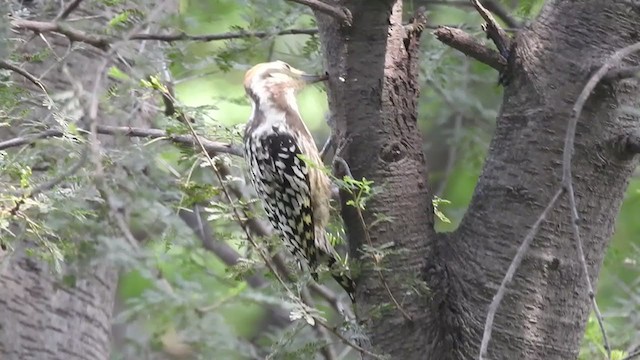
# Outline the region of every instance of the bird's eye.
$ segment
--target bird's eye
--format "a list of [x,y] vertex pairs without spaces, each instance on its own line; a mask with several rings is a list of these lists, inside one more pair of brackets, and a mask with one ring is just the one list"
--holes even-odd
[[291,70],[291,66],[288,64],[286,63],[284,64],[286,69],[289,70]]

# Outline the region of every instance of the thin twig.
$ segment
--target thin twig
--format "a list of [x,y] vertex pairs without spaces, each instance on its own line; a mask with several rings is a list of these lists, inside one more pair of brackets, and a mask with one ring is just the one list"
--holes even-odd
[[44,192],[52,189],[69,177],[73,175],[83,167],[88,157],[88,151],[86,147],[82,152],[78,161],[66,171],[50,180],[34,187],[20,194],[21,198],[17,201],[13,207],[9,212],[12,215],[16,215],[22,206],[28,198],[32,198]]
[[[321,351],[323,355],[326,360],[336,360],[337,356],[331,340],[330,334],[325,327],[319,326],[314,326],[313,328],[317,333],[321,340],[325,342],[325,344],[322,348]],[[300,294],[302,301],[312,308],[316,307],[307,287],[302,287]]]
[[67,18],[80,4],[83,0],[74,0],[66,6],[64,9],[54,20],[54,21],[63,20]]
[[373,358],[382,360],[387,358],[376,354],[356,344],[337,331],[335,328],[333,328],[324,322],[320,320],[315,320],[319,325],[327,329],[342,341],[349,346],[358,351],[362,354],[367,355]]
[[479,359],[482,360],[486,358],[488,347],[492,332],[494,318],[498,308],[506,292],[506,288],[512,280],[513,277],[531,243],[537,234],[540,226],[546,218],[553,208],[564,190],[560,187],[556,192],[543,211],[534,223],[518,249],[498,289],[491,302],[485,323],[483,336],[481,344]]
[[640,357],[640,349],[638,349],[632,352],[624,358],[621,360],[631,360]]
[[[376,256],[371,256],[375,264],[374,267],[377,274],[390,299],[391,299],[395,307],[400,311],[404,318],[410,321],[413,321],[412,316],[406,312],[402,306],[397,300],[391,291],[384,275],[380,269],[380,259]],[[374,248],[368,229],[361,210],[357,203],[354,207],[358,216],[360,223],[363,229],[365,239],[369,247],[372,249]],[[345,160],[337,156],[334,159],[335,162],[341,165],[343,174],[353,179],[350,169]]]
[[[443,173],[442,179],[435,193],[438,197],[442,197],[455,166],[456,162],[458,147],[458,143],[449,144],[449,149],[447,155],[447,161]],[[455,117],[453,133],[454,133],[452,137],[457,140],[460,132],[463,115],[461,114],[456,114]]]
[[601,331],[603,336],[603,340],[608,359],[611,359],[611,350],[600,312],[595,299],[595,292],[589,275],[580,232],[579,222],[580,218],[578,213],[572,179],[571,168],[572,154],[574,149],[575,135],[578,121],[581,115],[582,110],[587,100],[600,81],[627,56],[635,52],[640,51],[640,42],[617,51],[611,56],[589,80],[583,89],[572,109],[572,116],[569,122],[565,139],[563,155],[563,185],[568,192],[571,210],[572,220],[572,227],[578,250],[578,254],[583,270],[587,284],[588,293]]
[[34,76],[27,71],[15,65],[9,63],[3,60],[0,60],[0,69],[6,69],[14,72],[22,76],[37,86],[48,96],[47,91],[43,83]]

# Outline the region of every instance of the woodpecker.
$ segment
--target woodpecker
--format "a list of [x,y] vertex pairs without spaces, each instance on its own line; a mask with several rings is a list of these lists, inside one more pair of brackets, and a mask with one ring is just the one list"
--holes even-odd
[[344,289],[354,303],[355,283],[343,269],[334,269],[338,255],[327,238],[325,229],[329,219],[331,189],[329,177],[321,170],[322,161],[316,145],[299,112],[295,94],[307,84],[325,80],[324,76],[309,75],[280,60],[256,65],[246,72],[244,80],[245,91],[252,103],[252,114],[246,126],[244,135],[245,159],[248,165],[250,178],[263,205],[268,218],[276,232],[283,240],[286,247],[295,257],[300,267],[304,262],[309,268],[314,279],[318,280],[317,269],[320,263],[327,263],[334,278]]

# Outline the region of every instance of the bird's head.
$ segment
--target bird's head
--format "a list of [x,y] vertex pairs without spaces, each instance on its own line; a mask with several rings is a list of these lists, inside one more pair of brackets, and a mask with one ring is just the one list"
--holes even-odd
[[326,80],[326,75],[311,75],[297,69],[282,61],[275,61],[273,62],[261,63],[254,66],[246,72],[244,80],[244,86],[246,91],[250,96],[261,98],[279,92],[290,90],[296,91],[308,84]]

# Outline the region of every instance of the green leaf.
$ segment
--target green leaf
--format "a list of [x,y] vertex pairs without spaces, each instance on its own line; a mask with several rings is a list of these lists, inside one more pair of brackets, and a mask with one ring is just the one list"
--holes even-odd
[[116,66],[111,66],[107,72],[108,76],[114,79],[122,81],[128,81],[132,79],[125,73]]

